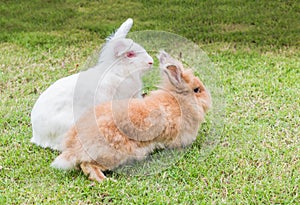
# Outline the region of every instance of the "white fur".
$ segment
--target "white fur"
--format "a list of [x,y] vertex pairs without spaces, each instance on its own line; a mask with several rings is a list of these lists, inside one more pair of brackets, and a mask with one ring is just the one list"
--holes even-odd
[[59,156],[51,163],[51,167],[58,168],[56,169],[69,170],[74,169],[76,166],[76,160],[75,158],[67,160],[61,155]]
[[[130,20],[126,20],[117,31],[118,35],[113,35],[103,48],[100,55],[98,64],[94,67],[85,71],[60,79],[53,84],[40,95],[33,108],[31,114],[31,120],[33,131],[33,135],[31,142],[43,147],[49,147],[58,150],[62,150],[62,142],[68,130],[81,115],[87,109],[97,104],[115,99],[124,99],[132,97],[141,97],[142,82],[141,77],[147,70],[151,68],[153,61],[152,57],[139,45],[135,43],[130,39],[120,38],[125,37],[132,24]],[[135,57],[127,57],[128,51],[134,51]]]
[[128,18],[117,30],[117,31],[110,36],[105,39],[108,41],[109,41],[113,39],[120,38],[125,38],[127,34],[130,30],[133,24],[133,20],[130,18]]

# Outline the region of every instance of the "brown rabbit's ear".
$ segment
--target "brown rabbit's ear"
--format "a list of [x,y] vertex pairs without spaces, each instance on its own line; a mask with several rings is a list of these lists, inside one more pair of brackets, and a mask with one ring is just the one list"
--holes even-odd
[[159,54],[157,56],[158,60],[159,58],[160,65],[163,65],[167,63],[168,61],[173,60],[169,54],[162,50],[161,50]]
[[167,75],[169,79],[170,82],[176,87],[180,87],[180,86],[182,83],[182,70],[178,67],[174,65],[168,65],[164,70],[164,71]]

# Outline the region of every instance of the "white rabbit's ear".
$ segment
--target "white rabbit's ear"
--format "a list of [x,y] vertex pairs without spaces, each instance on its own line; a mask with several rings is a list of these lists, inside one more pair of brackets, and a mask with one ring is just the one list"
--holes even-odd
[[118,41],[117,39],[114,45],[114,54],[116,57],[120,57],[121,56],[126,52],[127,52],[130,47],[131,46],[127,44],[130,43],[124,40],[119,39]]
[[182,83],[182,71],[178,66],[174,65],[169,65],[163,70],[167,75],[168,77],[170,82],[176,87],[178,88],[181,87]]
[[105,39],[108,41],[113,40],[120,38],[125,38],[128,33],[130,30],[133,24],[133,20],[130,18],[129,18],[116,30],[117,31]]

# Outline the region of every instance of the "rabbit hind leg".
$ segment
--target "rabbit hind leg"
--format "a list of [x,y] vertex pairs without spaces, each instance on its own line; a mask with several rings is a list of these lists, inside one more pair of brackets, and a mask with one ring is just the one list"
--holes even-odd
[[101,182],[106,178],[102,171],[101,170],[101,166],[98,165],[94,163],[90,162],[84,162],[80,164],[80,166],[84,174],[88,176],[90,180],[97,181],[97,182]]

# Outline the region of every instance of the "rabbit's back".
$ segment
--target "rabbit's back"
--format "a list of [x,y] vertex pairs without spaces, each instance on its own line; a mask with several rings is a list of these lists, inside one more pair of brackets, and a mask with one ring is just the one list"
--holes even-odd
[[61,79],[57,81],[41,94],[34,106],[31,113],[31,120],[33,131],[33,136],[31,142],[35,143],[43,147],[48,147],[49,145],[56,149],[60,149],[61,143],[56,141],[57,135],[59,136],[63,133],[65,133],[72,124],[73,120],[73,114],[72,109],[74,88],[78,75],[76,74]]
[[145,158],[147,154],[156,148],[160,148],[177,145],[180,146],[181,127],[182,114],[180,106],[176,98],[169,93],[164,91],[156,91],[151,93],[151,97],[147,97],[143,99],[135,99],[116,101],[101,104],[90,110],[81,117],[75,124],[73,131],[69,132],[65,145],[64,152],[72,156],[76,156],[78,163],[95,161],[107,169],[113,169],[118,166],[131,160],[140,160]]

